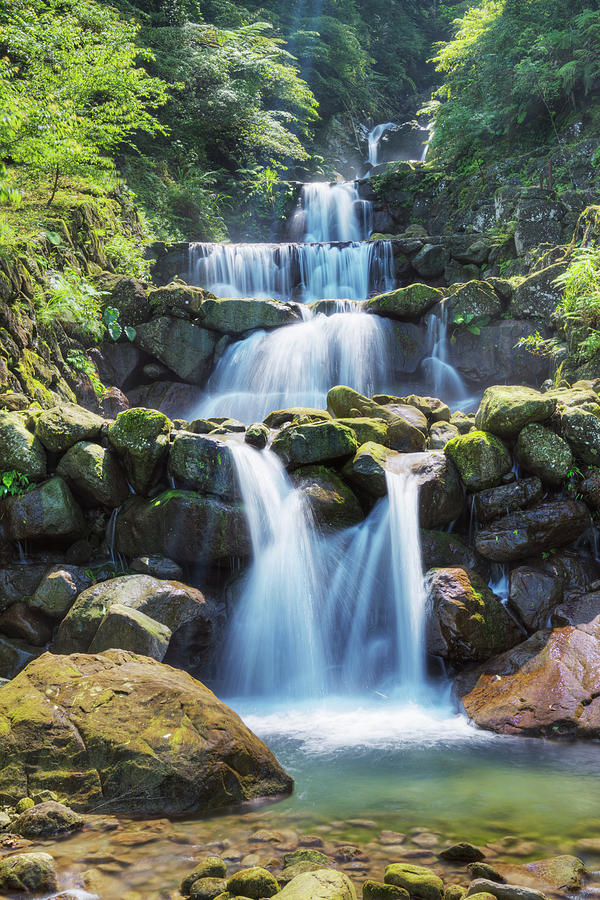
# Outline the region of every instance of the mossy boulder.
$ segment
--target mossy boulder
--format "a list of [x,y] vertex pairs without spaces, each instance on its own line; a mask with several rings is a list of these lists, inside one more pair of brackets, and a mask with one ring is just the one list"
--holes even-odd
[[301,321],[300,311],[297,306],[271,299],[241,298],[216,298],[205,300],[199,309],[197,319],[205,328],[226,334],[239,335],[252,330],[276,328]]
[[11,832],[28,837],[47,837],[68,834],[83,828],[85,820],[81,815],[63,804],[50,800],[34,805],[32,800],[30,807],[22,812],[17,818],[11,822]]
[[189,892],[190,900],[215,900],[226,892],[227,884],[226,880],[222,878],[208,877],[203,877],[198,879],[192,884]]
[[0,411],[0,473],[15,471],[23,474],[35,481],[43,479],[46,475],[47,468],[46,453],[44,447],[38,438],[26,428],[23,417],[13,412]]
[[200,313],[205,302],[210,299],[216,299],[215,295],[205,289],[178,281],[172,281],[167,284],[151,290],[149,296],[150,308],[154,316],[172,315],[178,317],[189,319],[196,318]]
[[199,879],[204,878],[225,878],[227,870],[227,865],[220,857],[212,856],[201,860],[193,870],[185,877],[181,883],[180,890],[184,896],[189,896],[190,890],[193,883]]
[[418,409],[402,403],[393,403],[387,406],[366,397],[346,386],[336,386],[329,391],[327,399],[328,408],[338,419],[344,421],[349,418],[362,419],[366,418],[383,420],[387,426],[387,435],[384,444],[398,451],[407,452],[423,450],[426,443],[427,420]]
[[457,427],[447,422],[437,422],[431,425],[428,445],[430,449],[435,450],[444,449],[451,440],[458,437],[460,433]]
[[292,474],[292,480],[294,484],[300,491],[310,507],[314,519],[322,528],[336,530],[344,529],[352,526],[363,520],[363,513],[359,501],[349,486],[343,482],[335,470],[321,466],[311,466],[295,470]]
[[27,598],[28,605],[40,611],[52,619],[62,619],[66,614],[74,602],[78,594],[91,585],[92,581],[90,574],[80,567],[64,565],[59,565],[51,568],[46,572],[36,588],[32,596]]
[[49,545],[67,546],[85,535],[86,527],[82,512],[65,481],[59,477],[54,477],[24,494],[5,498],[0,505],[2,511],[5,533],[10,540],[17,541],[28,540]]
[[30,853],[19,853],[8,856],[0,860],[0,890],[9,894],[19,893],[37,894],[57,891],[57,880],[54,860],[50,854],[43,852],[32,852]]
[[562,435],[569,445],[576,456],[588,465],[600,466],[600,418],[593,413],[576,407],[563,410],[561,417],[561,431]]
[[264,423],[269,429],[274,428],[280,428],[286,425],[303,423],[318,422],[325,420],[329,420],[333,417],[327,410],[323,410],[306,407],[292,407],[282,410],[277,410],[269,413],[265,418]]
[[373,398],[382,403],[399,403],[414,407],[424,414],[429,423],[449,421],[451,415],[449,407],[442,401],[438,398],[413,394],[399,398],[390,398],[386,401],[382,395]]
[[325,866],[331,866],[332,859],[320,851],[312,848],[300,848],[300,849],[284,854],[284,865],[287,867],[303,862],[308,862]]
[[382,419],[367,417],[349,417],[345,418],[338,418],[337,421],[349,428],[354,432],[359,447],[365,443],[372,442],[388,446],[388,424]]
[[201,435],[183,431],[177,434],[171,447],[168,465],[168,471],[174,480],[177,487],[184,487],[204,493],[209,493],[224,498],[235,499],[239,497],[239,487],[234,457],[230,444],[214,435]]
[[409,900],[410,896],[407,890],[401,887],[372,880],[368,880],[363,883],[362,890],[362,900]]
[[498,316],[502,313],[503,305],[500,298],[494,289],[485,281],[474,280],[463,284],[455,285],[451,296],[445,301],[451,321],[459,319],[468,322],[485,317],[493,318]]
[[477,573],[457,567],[430,570],[425,577],[425,588],[428,599],[429,614],[427,640],[428,652],[443,659],[448,666],[456,670],[477,662],[482,662],[520,642],[524,635],[508,613],[500,600]]
[[129,489],[125,475],[114,452],[90,441],[81,441],[69,449],[61,459],[56,470],[65,480],[83,503],[89,506],[101,506],[111,509],[119,507],[129,497]]
[[483,860],[485,856],[484,852],[478,847],[466,841],[460,841],[460,842],[450,845],[439,852],[438,856],[443,859],[450,861],[457,861],[467,863]]
[[554,413],[557,403],[556,398],[527,387],[515,386],[491,386],[485,391],[476,416],[476,427],[483,431],[488,431],[501,437],[515,437],[527,424],[547,421]]
[[96,653],[115,648],[126,650],[151,658],[161,662],[166,655],[172,634],[171,630],[139,610],[115,603],[106,612],[101,621],[89,647],[89,653]]
[[163,363],[182,380],[191,384],[200,385],[204,383],[211,370],[217,345],[221,337],[218,333],[199,326],[185,319],[161,316],[139,326],[135,342],[137,346]]
[[465,434],[475,427],[475,416],[471,415],[467,415],[460,411],[454,411],[450,417],[450,424],[457,428],[460,434]]
[[75,404],[66,404],[44,411],[36,420],[35,431],[36,435],[46,449],[54,453],[63,453],[79,441],[93,440],[98,437],[105,421],[101,417]]
[[398,452],[375,442],[368,442],[359,447],[353,459],[346,464],[343,470],[344,478],[350,482],[358,490],[373,498],[377,498],[385,496],[387,492],[386,473],[386,466],[389,459],[398,456]]
[[141,408],[133,408],[120,413],[115,422],[109,429],[109,441],[123,461],[131,484],[137,493],[145,493],[159,480],[169,446],[169,438],[172,426],[170,420],[158,411]]
[[159,816],[203,813],[230,804],[290,792],[293,783],[264,744],[208,689],[185,672],[121,650],[111,650],[101,654],[58,656],[46,652],[0,690],[0,797],[4,803],[15,803],[26,785],[30,793],[49,788],[76,810],[95,809],[100,803],[105,812],[125,812],[129,815]]
[[432,869],[408,863],[398,863],[387,866],[385,873],[384,880],[386,884],[390,884],[406,889],[413,900],[441,900],[444,892],[443,882]]
[[567,479],[573,465],[573,454],[567,442],[553,431],[541,425],[533,423],[526,426],[519,434],[515,450],[516,457],[521,466],[527,471],[540,477],[542,481],[548,484],[557,486]]
[[354,454],[358,448],[358,443],[354,433],[350,428],[336,421],[325,421],[293,426],[288,426],[282,430],[272,443],[271,448],[282,460],[286,466],[301,465],[330,460],[340,460]]
[[280,888],[276,878],[266,869],[259,867],[251,867],[240,871],[236,873],[227,880],[227,890],[233,895],[240,895],[255,900],[263,900],[263,898],[269,898],[280,892]]
[[419,282],[405,287],[373,297],[364,303],[364,309],[368,312],[400,320],[419,320],[433,305],[441,300],[443,296],[442,291]]
[[486,558],[494,562],[509,562],[527,558],[565,545],[577,539],[589,527],[590,519],[589,509],[582,502],[569,500],[558,500],[540,504],[515,512],[496,520],[476,532],[475,545],[478,552]]
[[269,428],[263,423],[254,423],[247,428],[245,436],[245,442],[259,450],[264,449],[268,443],[269,435]]
[[512,469],[512,457],[504,443],[494,434],[480,430],[476,430],[465,435],[456,436],[445,445],[444,452],[454,463],[466,488],[472,491],[476,491],[497,486]]
[[356,892],[352,883],[346,874],[332,869],[321,869],[316,871],[299,875],[290,881],[282,890],[279,896],[282,900],[308,900],[308,898],[318,898],[318,900],[356,900]]
[[426,244],[416,255],[411,261],[413,267],[421,277],[428,278],[437,278],[443,274],[446,265],[448,264],[450,257],[449,251],[442,244]]

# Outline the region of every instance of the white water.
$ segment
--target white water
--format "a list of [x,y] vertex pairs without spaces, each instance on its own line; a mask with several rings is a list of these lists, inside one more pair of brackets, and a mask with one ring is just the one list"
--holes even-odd
[[321,314],[314,315],[307,309],[305,321],[268,332],[256,331],[246,338],[231,345],[222,356],[208,382],[205,395],[194,411],[194,417],[232,416],[247,423],[263,420],[270,411],[293,406],[325,408],[327,392],[335,384],[345,384],[368,396],[385,389],[393,362],[393,324],[388,320],[362,312],[357,304],[353,304],[354,312],[348,312],[349,304],[342,304],[346,311],[328,316]]
[[[410,162],[424,162],[426,158],[433,134],[430,124],[424,127],[412,122],[406,122],[402,124],[389,122],[376,125],[368,134],[368,163],[374,167],[383,162],[405,161]],[[382,154],[382,142],[389,130],[394,130],[385,143],[388,144],[386,153]]]
[[396,703],[431,702],[434,698],[425,673],[425,606],[419,541],[417,480],[413,474],[387,472],[388,498],[382,499],[365,522],[334,537],[324,537],[317,528],[300,490],[295,490],[276,456],[270,450],[258,451],[242,444],[234,446],[236,467],[251,534],[254,560],[239,588],[225,655],[228,695],[276,700],[285,697],[300,700],[338,694],[388,697]]
[[308,242],[363,242],[370,234],[372,227],[372,207],[370,203],[360,199],[356,185],[352,183],[331,184],[318,182],[306,184],[302,187],[300,216],[303,224],[303,241]]
[[448,313],[446,304],[443,300],[439,305],[439,311],[431,313],[426,317],[427,329],[427,346],[430,354],[422,360],[422,367],[430,382],[433,396],[440,397],[459,408],[463,407],[468,404],[470,399],[466,386],[457,371],[448,361],[449,338],[448,333]]
[[368,136],[368,161],[373,167],[379,164],[379,154],[380,142],[383,135],[388,129],[394,127],[395,123],[388,122],[376,125],[370,132]]

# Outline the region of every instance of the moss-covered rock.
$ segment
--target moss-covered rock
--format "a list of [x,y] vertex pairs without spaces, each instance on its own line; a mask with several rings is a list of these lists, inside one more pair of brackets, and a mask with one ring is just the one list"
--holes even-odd
[[179,432],[174,439],[169,456],[168,470],[178,487],[183,487],[231,499],[239,498],[239,488],[236,468],[231,445],[213,435],[203,435],[186,432]]
[[444,892],[443,883],[432,869],[408,863],[397,863],[388,866],[385,871],[384,883],[395,885],[405,889],[416,900],[441,900]]
[[475,510],[479,524],[486,524],[496,519],[529,506],[542,499],[543,489],[540,478],[527,478],[508,484],[478,492],[474,498]]
[[160,662],[164,659],[172,634],[171,630],[135,608],[130,608],[115,602],[107,611],[101,621],[89,647],[89,653],[96,653],[113,648],[121,649],[152,658]]
[[501,300],[496,292],[487,282],[474,280],[463,284],[455,285],[451,296],[445,301],[451,321],[461,319],[467,322],[484,317],[494,318],[502,314],[503,306]]
[[383,420],[387,426],[387,435],[384,444],[398,451],[409,452],[423,450],[426,443],[427,419],[418,409],[407,404],[394,402],[385,405],[365,397],[351,388],[344,386],[336,386],[329,391],[327,401],[329,410],[339,419],[344,421],[348,418],[359,419],[369,418]]
[[144,351],[158,359],[184,381],[193,384],[203,384],[210,373],[217,345],[221,338],[217,332],[206,329],[184,319],[162,316],[138,327],[135,342]]
[[364,309],[368,312],[400,320],[418,320],[436,303],[442,299],[443,295],[442,291],[424,284],[417,283],[374,297],[365,302]]
[[465,435],[456,436],[445,445],[444,452],[454,463],[466,488],[474,491],[494,487],[501,483],[503,477],[512,470],[512,456],[502,441],[493,434],[481,430],[477,430]]
[[467,415],[460,411],[454,411],[450,417],[450,423],[457,428],[460,434],[465,434],[475,427],[475,416],[471,415]]
[[344,477],[360,491],[365,493],[371,497],[376,498],[385,496],[387,492],[386,475],[386,464],[390,458],[398,456],[398,452],[375,442],[368,442],[359,447],[353,459],[346,464],[343,470]]
[[501,437],[515,437],[527,424],[543,422],[549,419],[555,411],[557,402],[556,398],[541,393],[531,388],[518,386],[498,386],[487,387],[476,415],[476,427],[483,431],[488,431]]
[[600,466],[600,419],[595,414],[576,407],[563,410],[561,417],[561,431],[563,436],[576,456],[588,465]]
[[10,894],[33,893],[39,894],[51,892],[57,890],[57,880],[54,859],[47,853],[39,852],[13,854],[0,860],[0,890]]
[[276,878],[266,869],[259,867],[253,867],[241,870],[228,879],[227,884],[227,889],[233,896],[237,894],[255,900],[263,900],[263,898],[269,898],[280,892],[280,888]]
[[409,900],[410,896],[407,890],[401,887],[372,880],[368,880],[363,883],[362,890],[362,900]]
[[450,420],[450,410],[448,406],[438,398],[420,395],[411,394],[400,398],[390,398],[385,402],[383,395],[379,395],[373,398],[379,402],[390,403],[399,403],[414,407],[424,414],[429,423],[442,422],[446,422]]
[[47,464],[45,450],[40,440],[31,433],[26,427],[23,417],[13,412],[0,411],[0,473],[15,471],[23,474],[35,481],[43,479],[46,475],[46,468]]
[[290,866],[295,865],[301,862],[309,862],[327,867],[332,865],[332,859],[320,851],[312,848],[298,848],[300,849],[284,854],[284,866]]
[[269,433],[269,428],[263,423],[254,423],[247,428],[244,441],[257,449],[264,449],[268,443]]
[[109,441],[123,461],[131,484],[138,493],[146,493],[159,479],[169,446],[169,438],[172,426],[170,420],[158,411],[141,408],[135,408],[121,412],[109,430]]
[[100,803],[105,811],[149,816],[199,813],[255,798],[290,792],[293,783],[267,748],[213,693],[186,673],[124,651],[111,650],[101,654],[60,656],[46,653],[0,690],[0,797],[4,803],[15,803],[25,782],[30,792],[49,788],[76,810],[95,809]]
[[348,417],[346,418],[338,418],[337,421],[349,428],[354,432],[359,447],[365,443],[370,442],[377,443],[388,447],[388,424],[382,419],[367,417]]
[[201,878],[225,878],[227,870],[227,865],[220,857],[212,856],[201,860],[193,870],[185,877],[181,883],[180,890],[184,896],[189,896],[190,890],[193,883]]
[[84,818],[78,813],[66,806],[55,801],[50,800],[34,805],[32,800],[30,807],[21,813],[16,819],[11,822],[11,832],[28,837],[47,837],[66,834],[79,830],[84,827]]
[[299,489],[309,505],[315,520],[320,526],[326,529],[339,530],[350,527],[363,520],[363,514],[362,509],[355,495],[348,485],[344,483],[337,473],[332,469],[321,466],[312,466],[299,469],[292,473],[292,480],[295,486]]
[[101,506],[111,509],[119,507],[129,497],[129,489],[125,475],[114,453],[98,444],[87,441],[81,441],[69,449],[62,458],[57,467],[57,474],[61,475],[77,495],[86,505]]
[[301,321],[300,309],[295,305],[269,299],[243,298],[216,298],[205,300],[199,309],[197,319],[206,328],[226,334],[239,335],[252,330],[276,328]]
[[308,898],[319,898],[319,900],[356,900],[356,893],[353,885],[348,876],[341,872],[329,869],[323,869],[299,875],[293,879],[284,887],[279,896],[283,900],[308,900]]
[[328,411],[305,407],[293,407],[282,410],[270,412],[265,418],[264,423],[269,429],[274,428],[280,428],[285,425],[314,422],[319,422],[325,420],[330,420],[332,417]]
[[79,441],[86,441],[93,440],[98,437],[104,423],[101,417],[79,406],[72,404],[65,404],[45,411],[36,419],[35,433],[46,449],[54,453],[63,453]]
[[12,541],[30,540],[36,542],[44,542],[48,545],[67,545],[86,534],[85,522],[81,511],[65,481],[56,476],[24,494],[5,498],[0,505],[3,515],[3,523],[7,537]]
[[215,900],[225,892],[227,887],[227,883],[224,878],[208,877],[203,877],[198,879],[191,885],[189,893],[190,900]]
[[80,567],[59,565],[51,568],[45,573],[32,596],[27,598],[28,605],[38,610],[53,619],[62,619],[71,607],[78,594],[91,585],[92,579],[87,571]]
[[519,434],[515,450],[516,457],[521,466],[527,471],[540,477],[543,482],[553,485],[559,485],[566,480],[573,465],[573,454],[567,442],[551,430],[541,425],[533,423],[526,426]]
[[271,448],[282,460],[286,466],[301,465],[330,460],[341,460],[355,453],[358,448],[358,443],[352,430],[346,426],[336,421],[326,421],[293,426],[288,426],[282,430],[272,443]]
[[430,449],[435,450],[444,449],[449,442],[454,438],[458,437],[460,433],[457,427],[447,422],[438,422],[431,425],[428,445]]

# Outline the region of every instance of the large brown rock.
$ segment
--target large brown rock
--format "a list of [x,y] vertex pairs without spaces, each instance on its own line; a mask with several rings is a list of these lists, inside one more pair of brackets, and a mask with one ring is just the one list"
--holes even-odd
[[11,805],[28,792],[50,789],[77,810],[101,810],[149,816],[201,813],[231,804],[291,791],[292,781],[265,745],[208,689],[189,675],[149,659],[116,649],[95,655],[55,656],[47,652],[0,690],[0,798]]
[[574,737],[596,739],[600,738],[600,699],[598,692],[600,673],[600,624],[596,621],[577,627],[567,626],[553,631],[548,629],[539,631],[523,643],[474,670],[460,675],[456,681],[456,688],[467,714],[480,727],[500,733],[553,737]]
[[507,562],[526,558],[568,543],[578,538],[589,525],[590,517],[586,506],[582,502],[567,500],[558,500],[553,502],[542,503],[528,509],[516,512],[495,521],[477,533],[475,539],[476,550],[483,556],[495,562]]
[[441,657],[452,669],[460,669],[467,665],[483,661],[519,643],[523,635],[498,598],[478,574],[456,567],[429,570],[425,578],[425,587],[428,600],[429,612],[427,642],[429,653]]
[[543,493],[541,479],[534,477],[478,492],[474,496],[475,511],[479,523],[487,523],[541,500]]

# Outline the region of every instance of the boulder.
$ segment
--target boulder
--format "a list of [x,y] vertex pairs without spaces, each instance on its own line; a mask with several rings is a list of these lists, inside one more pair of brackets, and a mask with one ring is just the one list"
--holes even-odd
[[185,877],[181,883],[180,890],[184,896],[188,896],[192,886],[198,879],[205,878],[225,878],[227,870],[227,865],[220,857],[212,856],[204,859]]
[[0,860],[0,890],[9,894],[22,893],[36,894],[52,892],[56,891],[58,887],[54,860],[50,854],[43,852],[33,852],[29,853],[19,853],[8,856]]
[[477,571],[484,576],[489,576],[489,563],[477,554],[475,550],[454,533],[448,533],[447,531],[421,530],[420,536],[422,565],[424,571],[435,568],[460,567]]
[[5,803],[14,803],[22,793],[22,783],[26,778],[29,793],[42,789],[52,790],[77,810],[95,809],[100,803],[104,812],[123,812],[144,817],[199,814],[244,801],[291,792],[292,781],[263,743],[212,692],[185,672],[118,649],[99,654],[59,656],[46,653],[0,690],[0,795]]
[[22,640],[35,647],[43,647],[50,641],[52,634],[52,627],[50,622],[41,612],[32,608],[25,602],[19,602],[11,606],[0,615],[0,632],[10,637]]
[[167,652],[172,634],[171,630],[139,610],[125,606],[119,603],[114,603],[109,608],[101,620],[88,649],[92,654],[115,648],[127,650],[162,662]]
[[[147,575],[128,575],[119,577],[94,585],[81,593],[60,625],[53,650],[58,653],[87,651],[97,636],[101,644],[110,634],[116,638],[118,634],[130,636],[134,640],[153,640],[158,639],[157,646],[163,644],[165,637],[168,645],[171,634],[183,628],[211,634],[214,620],[214,610],[200,591],[175,581],[162,581]],[[135,647],[117,643],[111,646],[134,651]],[[105,618],[115,605],[120,607],[114,617]],[[105,637],[96,635],[102,625]],[[133,611],[129,618],[122,608]],[[143,614],[144,619],[134,616],[135,612]],[[156,628],[157,623],[164,627],[165,631]]]
[[65,481],[59,477],[54,477],[24,494],[5,498],[0,504],[6,536],[13,541],[29,540],[35,542],[43,542],[47,545],[67,546],[86,534],[85,522],[81,511]]
[[346,464],[342,471],[343,476],[360,492],[364,493],[373,499],[385,496],[387,492],[386,467],[389,459],[397,457],[398,453],[385,446],[372,442],[368,442],[359,447],[353,459]]
[[31,645],[21,639],[9,638],[4,635],[0,634],[0,679],[11,679],[34,659],[40,655],[42,651],[39,647]]
[[502,301],[494,289],[485,281],[472,280],[464,284],[455,285],[452,290],[452,294],[444,301],[449,315],[450,321],[454,322],[461,320],[467,323],[485,317],[493,318],[501,315],[503,308]]
[[474,496],[475,512],[479,523],[485,524],[537,502],[542,498],[543,492],[542,484],[540,478],[528,478],[478,492]]
[[471,664],[483,661],[519,643],[523,636],[498,597],[491,591],[484,580],[474,572],[459,568],[431,569],[424,578],[429,611],[427,631],[427,647],[430,654],[440,657],[451,667],[456,670]]
[[510,574],[509,607],[530,633],[546,627],[551,611],[563,600],[564,583],[560,573],[556,567],[550,565],[545,568],[528,565],[522,565],[512,570]]
[[527,471],[538,476],[544,482],[551,485],[559,486],[567,479],[573,466],[573,455],[567,442],[553,431],[539,424],[533,423],[524,427],[518,437],[515,452],[516,457],[521,466]]
[[30,807],[20,814],[11,824],[10,828],[12,833],[28,837],[50,837],[67,834],[81,829],[84,825],[84,819],[79,813],[75,812],[68,807],[55,801],[49,800]]
[[[393,402],[385,405],[370,399],[345,386],[336,386],[329,391],[327,401],[329,410],[339,419],[355,418],[362,419],[366,418],[383,420],[387,426],[386,445],[396,450],[407,452],[423,450],[426,444],[427,420],[419,410],[406,404]],[[393,401],[397,398],[386,398]]]
[[131,558],[144,554],[167,556],[182,565],[189,563],[215,562],[235,557],[247,557],[252,550],[244,508],[238,503],[232,504],[215,497],[205,496],[189,491],[169,490],[150,500],[138,497],[126,501],[117,518],[115,544],[118,551]]
[[404,888],[414,900],[441,900],[444,893],[443,882],[432,869],[408,863],[395,863],[386,867],[384,879],[385,883]]
[[598,619],[600,615],[600,591],[595,591],[590,593],[578,595],[569,600],[563,602],[554,609],[551,614],[551,625],[554,627],[562,627],[566,625],[570,625],[577,626],[594,624],[594,620]]
[[110,292],[110,299],[108,305],[118,308],[120,321],[126,325],[137,326],[148,319],[152,313],[152,308],[149,303],[148,285],[140,280],[120,275],[105,276],[106,286]]
[[447,422],[438,422],[431,425],[428,445],[431,450],[443,450],[449,442],[454,438],[458,437],[460,433],[456,426]]
[[216,346],[221,337],[218,333],[201,327],[183,319],[162,316],[138,327],[135,342],[142,349],[162,362],[182,380],[195,385],[202,385],[206,380],[212,367]]
[[458,472],[453,463],[442,451],[427,451],[420,453],[400,454],[394,457],[392,471],[400,473],[410,473],[417,478],[419,489],[419,509],[420,527],[427,529],[435,529],[448,525],[459,516],[463,509],[464,503],[463,493]]
[[363,520],[363,512],[357,498],[349,486],[345,484],[335,471],[321,466],[311,466],[299,469],[292,473],[292,482],[308,503],[316,523],[326,529],[341,530],[352,526]]
[[410,895],[405,889],[397,886],[376,881],[369,879],[363,883],[362,890],[362,900],[409,900]]
[[27,562],[17,563],[0,567],[0,611],[4,611],[11,604],[30,597],[36,590],[43,578],[47,570],[47,564]]
[[268,443],[269,435],[269,429],[264,423],[254,423],[247,428],[245,436],[245,442],[259,450],[264,449]]
[[456,682],[456,689],[468,715],[480,727],[500,733],[536,736],[598,739],[600,735],[600,700],[597,689],[600,672],[600,635],[598,622],[578,628],[569,626],[553,630],[540,630],[526,641],[474,670],[460,675]]
[[554,283],[555,279],[564,272],[565,266],[561,262],[552,265],[525,278],[521,282],[515,289],[508,310],[510,315],[516,319],[533,318],[545,323],[550,321],[552,315],[561,299],[562,289]]
[[523,865],[504,865],[500,867],[505,880],[529,887],[542,888],[550,893],[559,892],[576,892],[582,888],[584,879],[589,873],[581,859],[570,855],[561,855],[533,861]]
[[168,466],[168,471],[177,486],[215,495],[222,498],[233,499],[239,498],[239,486],[235,461],[231,445],[215,436],[198,434],[183,431],[177,434],[171,447]]
[[278,896],[282,900],[308,900],[308,898],[318,898],[318,900],[356,900],[356,893],[353,885],[348,876],[341,872],[329,869],[321,869],[316,871],[299,875],[294,878],[283,888]]
[[451,417],[449,406],[437,398],[412,394],[404,397],[395,398],[384,395],[377,395],[373,397],[373,400],[384,405],[391,403],[400,403],[405,405],[414,407],[420,411],[430,423],[443,422],[449,422]]
[[259,867],[251,867],[239,871],[229,878],[227,882],[227,889],[231,895],[240,895],[251,900],[263,900],[263,898],[269,898],[280,892],[279,886],[275,877],[266,869]]
[[105,507],[111,509],[119,507],[129,495],[129,488],[123,471],[114,453],[95,443],[82,441],[70,448],[61,459],[56,470],[65,480],[86,505]]
[[561,429],[562,435],[567,442],[576,456],[588,465],[600,466],[600,420],[594,413],[578,408],[567,408],[562,411],[561,418]]
[[456,411],[451,414],[449,421],[451,424],[457,428],[460,434],[465,434],[475,427],[475,419],[474,415],[468,415],[460,411]]
[[158,381],[128,390],[128,396],[131,407],[156,409],[172,419],[180,417],[186,417],[197,402],[198,390],[195,386],[176,381]]
[[461,841],[455,844],[448,846],[438,853],[439,857],[448,861],[456,861],[468,863],[483,860],[486,854],[478,847],[468,842]]
[[169,446],[169,438],[172,426],[170,420],[163,414],[154,410],[139,408],[134,408],[119,414],[115,422],[109,429],[109,441],[123,461],[130,482],[137,493],[146,493],[159,479]]
[[339,418],[336,420],[353,431],[359,447],[366,443],[371,442],[377,443],[385,446],[389,446],[388,431],[388,424],[382,419],[367,417],[350,417],[346,418]]
[[445,266],[449,259],[449,253],[443,245],[426,244],[410,262],[419,275],[425,278],[437,278],[443,274]]
[[172,315],[177,318],[190,319],[199,315],[206,300],[211,299],[216,299],[215,295],[205,289],[176,280],[150,291],[150,303],[154,315]]
[[182,581],[184,574],[182,567],[172,560],[164,556],[157,555],[138,557],[132,560],[130,566],[130,570],[135,573],[149,575],[161,580]]
[[92,579],[85,569],[75,566],[62,565],[52,567],[45,574],[32,596],[27,599],[27,604],[53,619],[62,619],[74,602],[78,594],[90,586]]
[[524,347],[518,345],[519,339],[528,337],[538,329],[543,337],[550,337],[551,333],[549,327],[533,320],[496,319],[487,324],[477,323],[477,333],[467,327],[458,327],[453,330],[451,343],[448,349],[448,362],[455,367],[462,377],[476,384],[498,384],[507,381],[512,384],[539,385],[550,375],[550,360],[541,356],[534,356]]
[[490,895],[498,900],[546,900],[545,895],[539,891],[524,886],[512,884],[501,884],[487,879],[479,878],[471,882],[467,892],[466,897],[470,897],[484,895]]
[[264,423],[268,429],[280,428],[285,425],[292,424],[296,424],[329,420],[333,417],[327,410],[321,410],[312,408],[298,407],[293,407],[287,409],[270,412],[265,418]]
[[363,308],[368,312],[400,320],[420,320],[434,304],[442,300],[443,295],[441,291],[424,284],[415,283],[405,287],[373,297],[365,302]]
[[336,421],[325,421],[285,427],[277,436],[272,443],[271,450],[278,455],[286,466],[301,465],[330,460],[340,460],[355,454],[358,448],[358,444],[354,432],[346,426]]
[[528,387],[499,385],[486,388],[476,416],[476,427],[484,431],[489,431],[501,437],[515,437],[527,424],[547,421],[556,409],[556,399]]
[[512,469],[512,457],[502,440],[491,433],[480,430],[476,430],[464,435],[459,435],[448,442],[443,451],[454,463],[466,488],[475,491],[497,486]]
[[46,475],[46,453],[41,441],[27,429],[23,418],[16,413],[0,411],[0,473],[16,471],[25,475],[34,481],[43,479]]
[[528,509],[519,511],[494,521],[485,528],[476,533],[475,544],[477,551],[483,556],[495,562],[507,562],[527,558],[566,544],[578,538],[589,525],[589,512],[584,504],[578,501],[558,500],[553,502],[541,503]]
[[100,434],[104,421],[101,417],[80,406],[73,404],[65,404],[45,411],[36,419],[35,433],[40,442],[51,452],[61,454],[80,441],[88,441],[96,439]]
[[190,889],[190,900],[216,900],[216,898],[231,897],[232,895],[226,892],[227,884],[226,879],[218,878],[206,877],[195,880]]
[[270,329],[301,322],[301,315],[297,305],[270,299],[242,298],[215,298],[204,300],[198,311],[197,318],[198,323],[209,329],[226,334],[240,335],[246,332],[257,329]]

